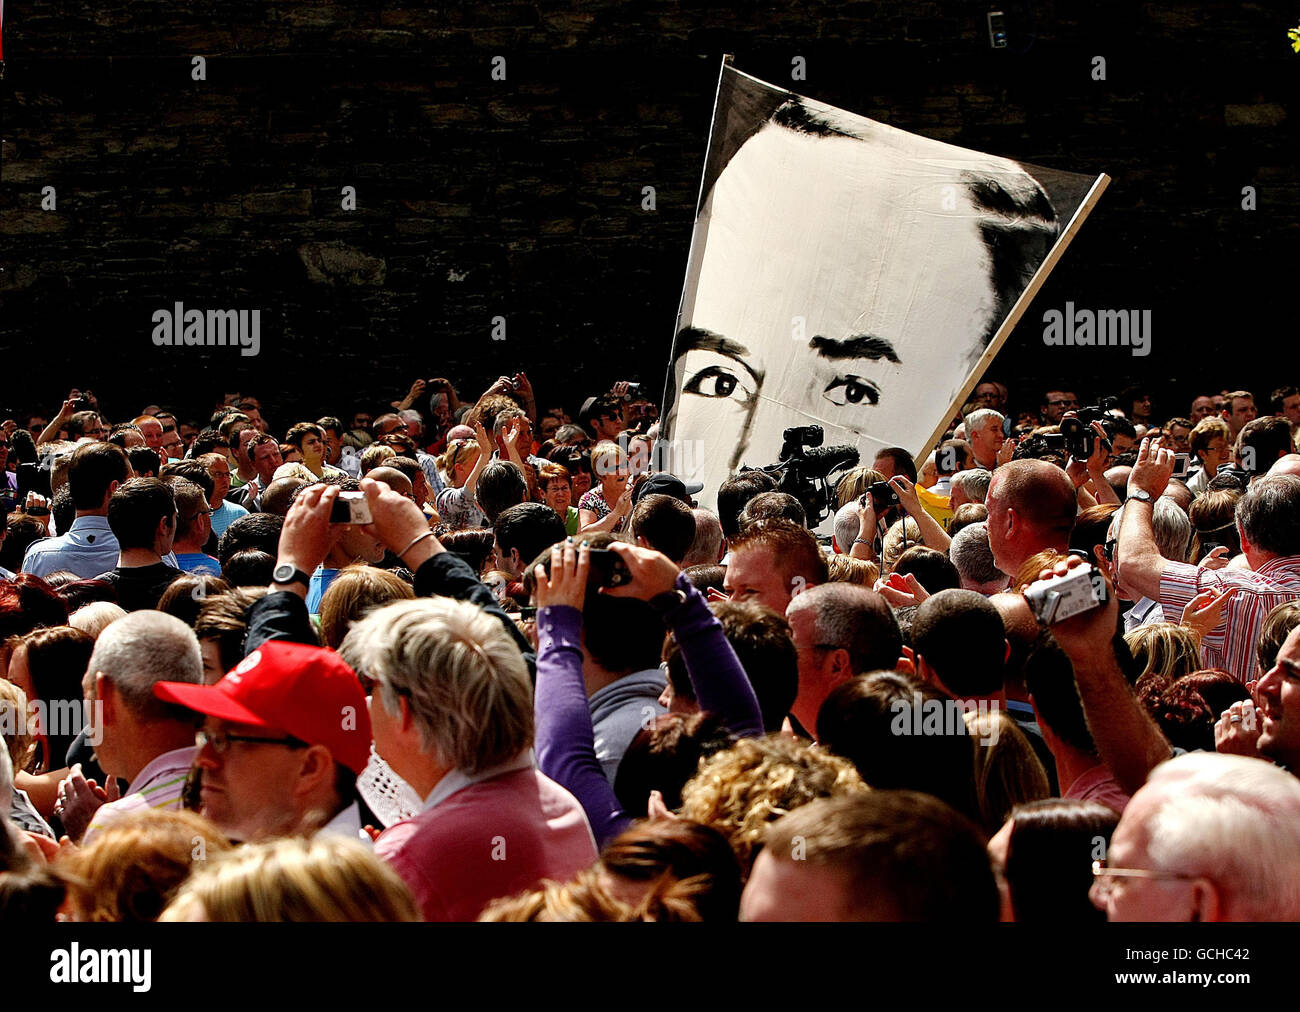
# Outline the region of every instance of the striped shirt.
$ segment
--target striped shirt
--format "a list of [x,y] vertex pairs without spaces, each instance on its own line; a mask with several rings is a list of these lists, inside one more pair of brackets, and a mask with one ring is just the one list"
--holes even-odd
[[101,806],[94,816],[81,841],[83,846],[91,842],[94,835],[123,818],[152,809],[180,810],[182,792],[189,773],[197,758],[198,749],[195,745],[162,753],[145,766],[131,783],[127,794],[118,800]]
[[1256,648],[1264,618],[1277,605],[1300,598],[1300,555],[1272,559],[1255,570],[1232,568],[1210,570],[1183,563],[1167,562],[1161,579],[1160,602],[1167,617],[1174,620],[1197,593],[1208,588],[1217,591],[1231,588],[1237,591],[1225,601],[1223,620],[1201,642],[1201,658],[1204,666],[1222,668],[1244,683],[1259,676]]

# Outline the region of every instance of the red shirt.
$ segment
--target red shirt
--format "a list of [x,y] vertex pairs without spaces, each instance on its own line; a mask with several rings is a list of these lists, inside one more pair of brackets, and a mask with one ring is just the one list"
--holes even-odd
[[593,863],[598,855],[588,820],[574,796],[529,764],[508,764],[506,771],[474,781],[457,772],[447,775],[457,781],[434,789],[422,812],[389,828],[376,840],[375,853],[387,861],[410,888],[427,921],[474,921],[490,901],[536,887],[543,879],[566,881]]

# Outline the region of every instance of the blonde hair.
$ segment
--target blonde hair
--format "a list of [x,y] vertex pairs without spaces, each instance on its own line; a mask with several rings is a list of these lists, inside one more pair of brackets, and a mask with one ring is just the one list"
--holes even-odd
[[416,595],[410,585],[392,572],[361,564],[345,567],[330,585],[321,599],[319,607],[321,633],[324,645],[336,651],[352,625],[374,609],[397,600],[413,600]]
[[95,922],[144,922],[156,920],[197,866],[201,868],[208,858],[232,849],[228,840],[207,820],[189,811],[147,810],[114,823],[97,835],[88,847],[62,852],[56,865],[68,884],[69,895],[81,920]]
[[284,838],[260,844],[246,844],[208,864],[188,881],[159,919],[163,921],[185,920],[197,905],[209,922],[412,922],[422,920],[409,890],[398,874],[358,842],[325,832],[310,839]]
[[747,877],[766,825],[791,811],[816,799],[869,790],[852,763],[815,747],[811,744],[779,733],[759,738],[746,738],[704,760],[695,776],[683,787],[681,816],[710,825],[727,837]]
[[599,478],[605,475],[614,473],[622,466],[626,466],[628,458],[623,449],[616,443],[609,441],[598,442],[591,450],[590,459],[593,475]]
[[360,457],[361,474],[365,474],[376,467],[381,465],[383,461],[398,456],[397,452],[392,446],[382,443],[373,443],[364,449]]
[[[0,728],[3,732],[3,743],[11,759],[14,773],[27,771],[36,749],[36,738],[28,732],[27,696],[21,688],[4,678],[0,677]],[[0,812],[0,818],[6,813]]]
[[895,567],[904,551],[922,544],[921,531],[916,521],[909,516],[901,520],[895,521],[888,529],[882,541],[880,575],[888,575]]
[[875,562],[851,557],[843,554],[837,554],[828,558],[829,582],[845,582],[872,588],[879,577],[879,567]]
[[68,621],[69,626],[86,633],[96,639],[105,628],[113,622],[127,615],[127,611],[115,603],[106,601],[96,601],[82,606],[72,613]]
[[517,645],[498,620],[473,604],[441,598],[396,602],[375,610],[354,625],[340,645],[340,654],[353,669],[377,680],[380,702],[390,714],[400,712],[399,695],[407,698],[424,747],[442,763],[471,775],[513,759],[533,742],[533,690],[527,667]]
[[1008,714],[999,708],[981,713],[976,710],[965,711],[964,718],[968,733],[973,742],[975,783],[981,823],[987,834],[993,835],[1001,828],[1016,805],[1045,799],[1051,796],[1050,784],[1045,768],[1026,736]]
[[454,485],[456,480],[455,468],[458,463],[464,460],[476,460],[478,455],[482,451],[477,438],[466,438],[450,441],[445,451],[436,460],[437,468],[445,474],[448,481]]
[[872,468],[864,466],[859,466],[845,473],[836,486],[837,506],[842,508],[860,497],[867,489],[868,485],[886,481],[882,473]]
[[1135,659],[1142,667],[1139,678],[1150,675],[1161,680],[1173,681],[1200,668],[1199,637],[1192,629],[1172,622],[1161,622],[1140,626],[1125,634],[1124,639]]

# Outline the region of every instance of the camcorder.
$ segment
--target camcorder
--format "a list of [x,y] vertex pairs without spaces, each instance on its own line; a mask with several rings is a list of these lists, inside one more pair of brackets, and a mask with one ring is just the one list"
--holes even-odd
[[814,528],[833,512],[835,503],[834,488],[839,479],[832,483],[830,476],[833,472],[854,467],[860,462],[857,447],[842,445],[823,446],[824,430],[819,425],[793,426],[782,431],[783,444],[777,463],[757,468],[745,466],[740,471],[762,471],[777,479],[779,491],[792,495],[804,506],[808,528]]
[[1109,592],[1104,576],[1095,566],[1073,568],[1066,577],[1037,581],[1025,589],[1024,596],[1036,618],[1042,623],[1047,625],[1062,622],[1107,603]]
[[1094,451],[1098,436],[1091,426],[1092,421],[1100,421],[1106,434],[1102,445],[1110,452],[1115,432],[1115,427],[1110,417],[1105,414],[1105,408],[1099,404],[1080,408],[1077,413],[1077,417],[1061,419],[1060,431],[1064,439],[1064,447],[1073,458],[1081,462],[1086,461]]

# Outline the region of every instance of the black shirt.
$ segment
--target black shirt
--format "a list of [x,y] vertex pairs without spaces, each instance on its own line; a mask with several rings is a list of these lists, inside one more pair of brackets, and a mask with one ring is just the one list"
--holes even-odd
[[183,575],[182,571],[162,562],[148,566],[127,568],[120,565],[107,573],[101,574],[97,579],[108,581],[113,586],[118,598],[117,603],[128,612],[156,608],[162,595],[173,580]]

